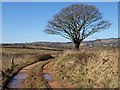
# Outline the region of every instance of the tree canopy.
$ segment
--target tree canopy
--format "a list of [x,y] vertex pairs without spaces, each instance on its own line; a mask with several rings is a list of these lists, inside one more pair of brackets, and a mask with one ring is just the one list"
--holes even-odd
[[65,8],[64,8],[49,21],[48,20],[48,24],[45,30],[44,31],[49,34],[59,35],[66,38],[70,40],[75,44],[75,48],[78,49],[79,49],[79,46],[82,41],[89,36],[95,33],[105,29],[109,28],[111,24],[108,20],[104,20],[101,13],[100,12],[96,7],[96,6],[91,5],[79,4],[74,4],[69,6]]

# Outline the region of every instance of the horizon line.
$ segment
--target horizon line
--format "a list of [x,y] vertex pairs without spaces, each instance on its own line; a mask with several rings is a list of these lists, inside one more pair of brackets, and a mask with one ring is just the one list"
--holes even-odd
[[[23,43],[30,43],[41,42],[45,42],[58,43],[68,43],[73,41],[59,41],[61,42],[57,41],[44,41],[46,40],[42,41],[43,40],[39,41],[32,41],[20,42],[0,42],[0,44],[13,44],[18,43],[16,44]],[[112,38],[105,38],[93,39],[87,40],[83,40],[83,42],[86,41],[93,41],[101,39],[105,40],[106,39],[120,39],[120,37],[114,37]]]

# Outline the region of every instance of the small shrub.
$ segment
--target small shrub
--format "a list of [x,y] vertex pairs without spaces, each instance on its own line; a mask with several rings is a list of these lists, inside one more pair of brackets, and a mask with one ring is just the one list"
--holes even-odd
[[47,54],[42,54],[38,56],[37,61],[42,61],[54,58],[51,56],[53,55]]

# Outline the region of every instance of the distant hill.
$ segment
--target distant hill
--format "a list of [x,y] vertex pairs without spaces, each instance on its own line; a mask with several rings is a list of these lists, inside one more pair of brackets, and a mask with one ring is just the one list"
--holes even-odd
[[[62,47],[66,48],[67,46],[69,48],[73,47],[74,44],[71,42],[45,42],[37,41],[39,42],[34,42],[20,43],[8,43],[10,44],[6,43],[1,44],[4,46],[15,46],[13,45],[20,47],[25,47],[26,45],[30,45],[44,47],[50,47],[55,48],[60,47],[64,48]],[[98,47],[96,46],[104,46],[102,47],[106,46],[110,47],[108,46],[116,46],[114,47],[119,46],[120,46],[120,38],[109,38],[107,39],[100,39],[87,41],[83,41],[81,44],[81,46],[86,46],[90,47],[94,46]]]
[[84,41],[82,44],[86,46],[88,45],[88,46],[92,45],[93,46],[119,46],[120,44],[120,38],[109,38],[107,39],[99,39],[91,41]]

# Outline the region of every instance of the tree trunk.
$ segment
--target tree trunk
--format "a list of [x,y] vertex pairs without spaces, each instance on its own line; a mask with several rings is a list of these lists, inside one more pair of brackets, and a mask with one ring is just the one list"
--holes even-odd
[[75,44],[75,50],[79,50],[80,42],[73,43]]
[[80,44],[83,40],[84,39],[79,39],[81,40],[73,40],[75,46],[75,50],[79,50]]

